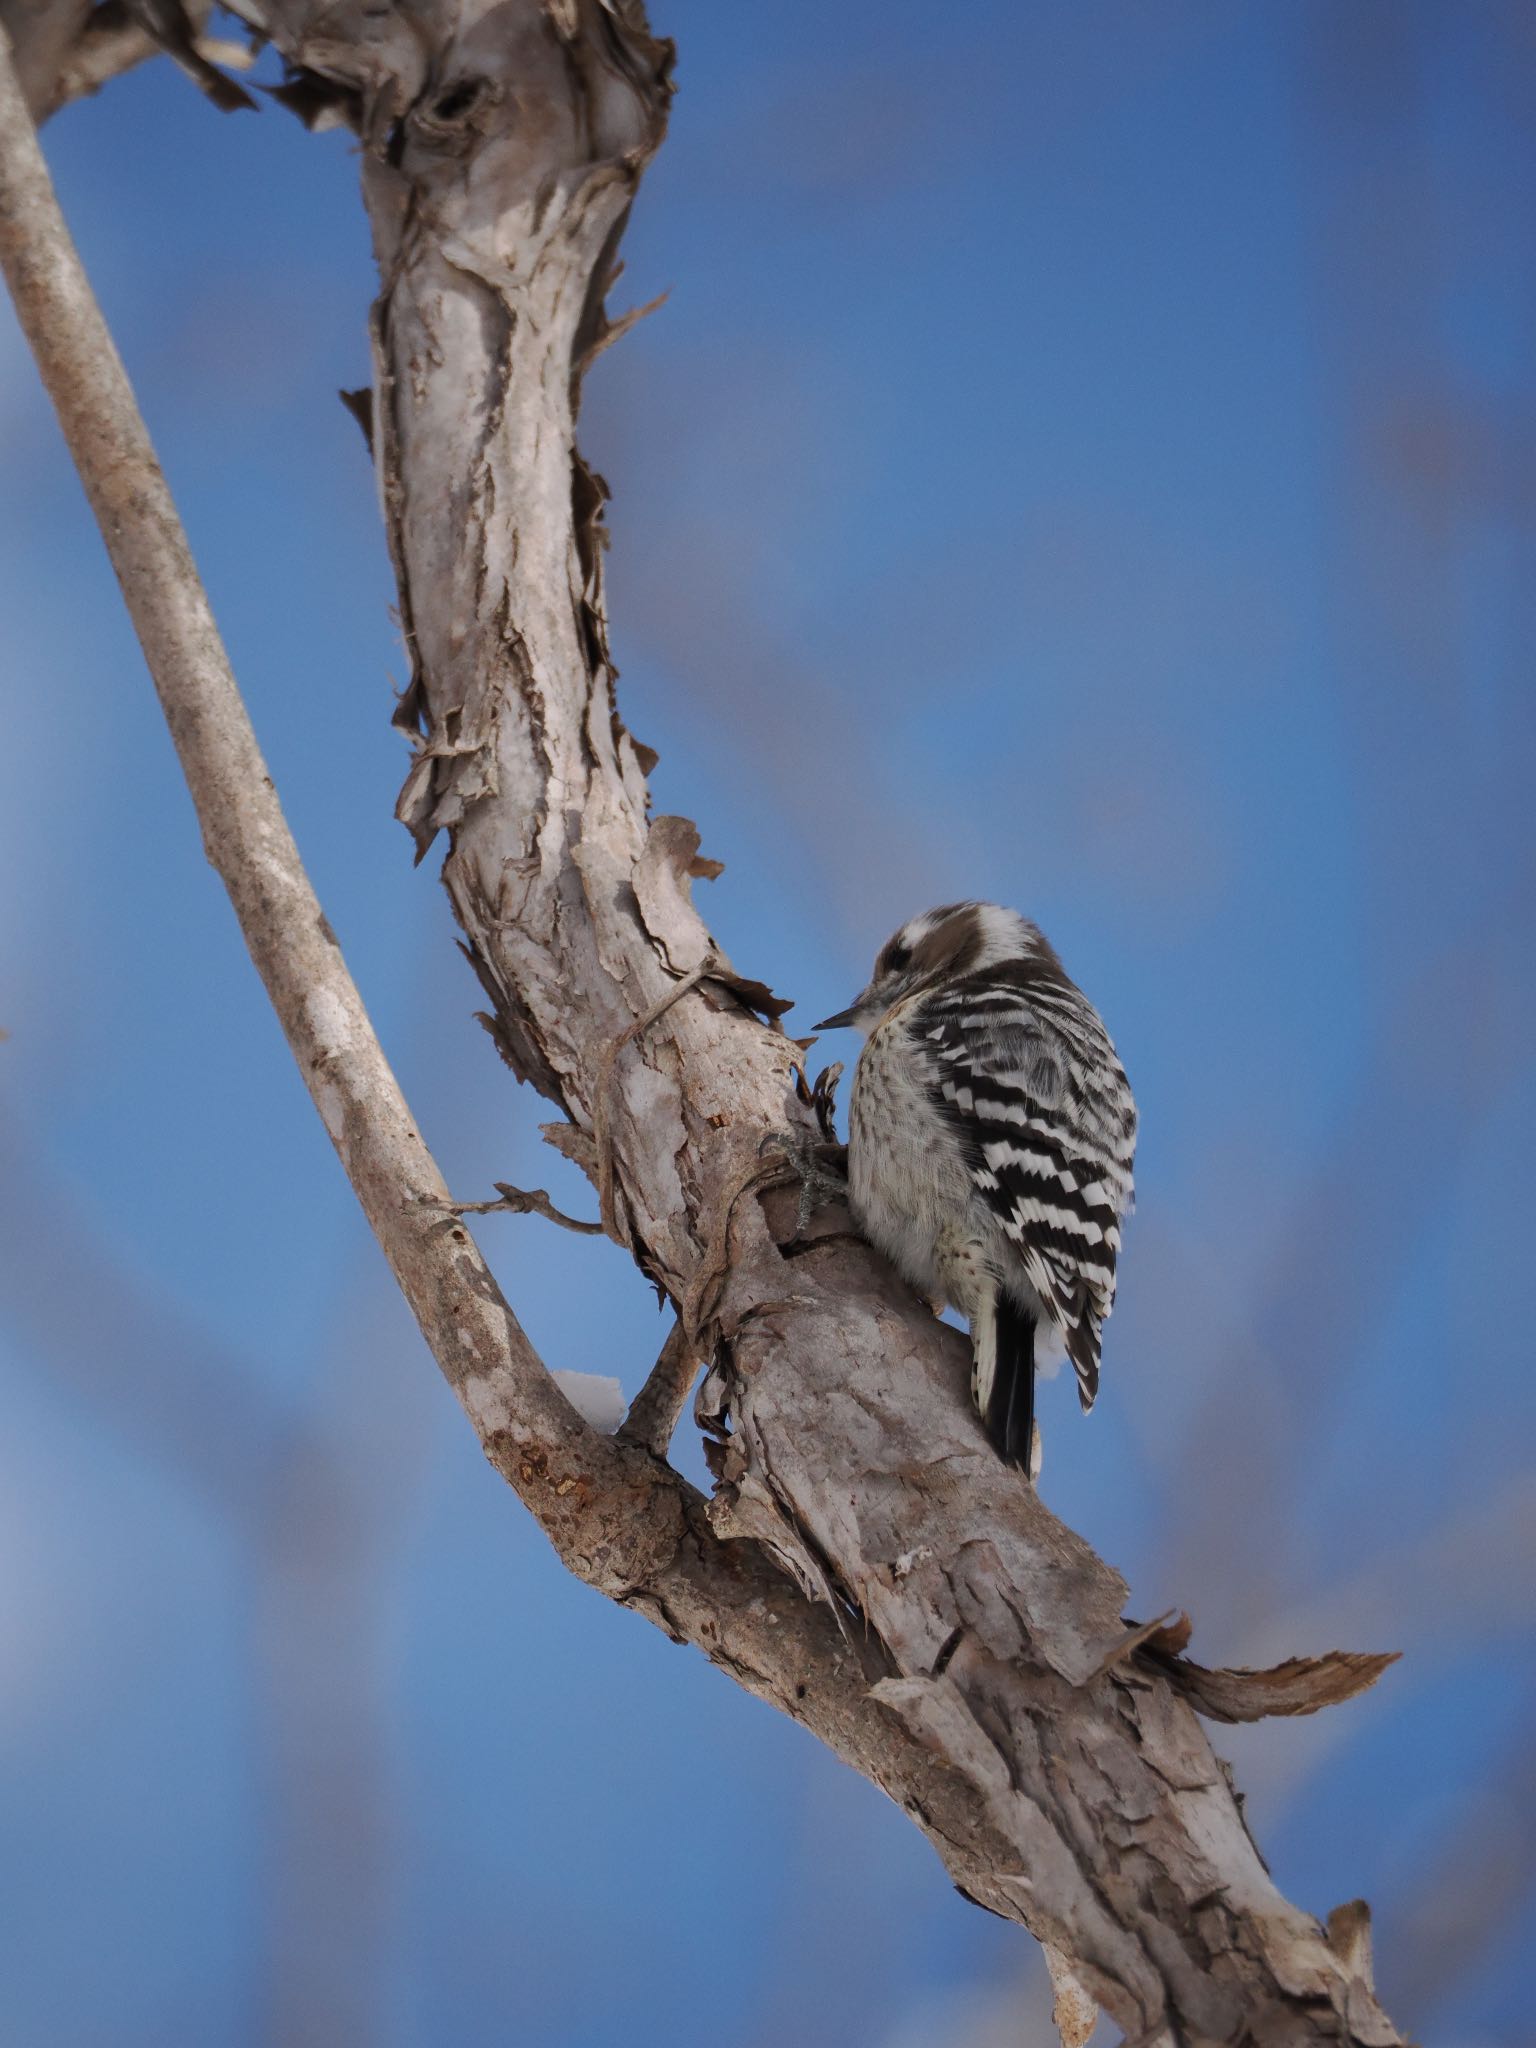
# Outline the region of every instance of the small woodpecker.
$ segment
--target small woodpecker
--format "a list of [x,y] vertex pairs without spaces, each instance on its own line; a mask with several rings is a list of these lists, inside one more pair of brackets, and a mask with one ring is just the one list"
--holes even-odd
[[935,1306],[953,1305],[971,1324],[973,1401],[1000,1456],[1034,1474],[1034,1370],[1064,1350],[1074,1366],[1082,1408],[1090,1409],[1097,1394],[1102,1324],[1113,1306],[1121,1219],[1131,1207],[1137,1114],[1128,1081],[1102,1022],[1035,924],[999,905],[967,901],[926,912],[903,925],[878,954],[869,984],[849,1007],[814,1028],[856,1027],[866,1035],[852,1090],[849,1141],[849,1201],[862,1231]]

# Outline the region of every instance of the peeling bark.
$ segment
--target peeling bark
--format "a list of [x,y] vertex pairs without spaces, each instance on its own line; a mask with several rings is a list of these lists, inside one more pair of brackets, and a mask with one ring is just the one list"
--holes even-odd
[[[603,301],[638,178],[664,134],[671,49],[651,36],[636,0],[505,0],[396,9],[243,0],[239,11],[278,46],[306,94],[354,118],[382,285],[374,311],[373,439],[412,675],[397,715],[415,746],[399,809],[422,854],[445,834],[444,877],[506,1061],[561,1110],[551,1139],[592,1176],[605,1226],[677,1308],[681,1333],[649,1414],[627,1440],[596,1438],[550,1387],[436,1179],[397,1092],[387,1098],[390,1146],[376,1144],[384,1081],[344,1071],[367,1026],[343,1001],[341,1039],[316,1022],[317,989],[346,971],[312,947],[268,980],[301,1064],[331,1065],[329,1126],[415,1311],[487,1449],[577,1574],[705,1653],[888,1791],[928,1833],[962,1891],[1046,1942],[1070,2027],[1081,2033],[1090,1999],[1138,2041],[1397,2044],[1357,1952],[1279,1896],[1197,1717],[1309,1711],[1369,1684],[1387,1659],[1336,1657],[1264,1674],[1207,1672],[1183,1659],[1184,1631],[1125,1621],[1126,1586],[988,1447],[966,1396],[966,1346],[912,1296],[834,1207],[800,1228],[797,1178],[827,1134],[775,996],[725,961],[693,903],[692,882],[715,872],[688,821],[647,815],[647,753],[618,717],[602,594],[602,484],[578,455],[574,429],[583,369],[611,335]],[[698,1414],[714,1437],[718,1492],[706,1503],[655,1455],[682,1357],[711,1359]],[[224,870],[260,964],[235,845]]]
[[[211,0],[145,0],[141,5],[135,0],[0,0],[0,23],[9,35],[21,90],[34,121],[42,122],[73,100],[96,93],[115,78],[164,49],[173,50],[181,64],[226,111],[255,105],[241,88],[215,68],[212,58],[244,68],[249,52],[203,38]],[[162,27],[158,41],[149,24],[157,19]]]

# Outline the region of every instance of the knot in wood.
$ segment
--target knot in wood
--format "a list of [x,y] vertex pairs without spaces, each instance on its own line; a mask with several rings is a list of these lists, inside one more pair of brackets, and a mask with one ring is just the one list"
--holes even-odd
[[476,75],[439,83],[416,103],[409,116],[409,126],[415,138],[426,146],[439,149],[467,148],[485,128],[487,115],[501,96],[501,89],[489,78]]
[[[622,1473],[596,1497],[587,1497],[578,1508],[568,1534],[552,1530],[565,1563],[579,1578],[615,1601],[653,1586],[672,1566],[687,1527],[683,1505],[675,1480],[646,1452],[626,1446],[622,1450]],[[562,1506],[576,1506],[586,1490],[583,1486],[569,1499],[550,1504],[553,1518]]]

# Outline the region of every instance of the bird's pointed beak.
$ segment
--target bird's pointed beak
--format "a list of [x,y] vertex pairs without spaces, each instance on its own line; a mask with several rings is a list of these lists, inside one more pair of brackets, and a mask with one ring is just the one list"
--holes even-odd
[[855,1022],[859,1007],[857,1003],[813,1025],[812,1029],[817,1032],[851,1027]]

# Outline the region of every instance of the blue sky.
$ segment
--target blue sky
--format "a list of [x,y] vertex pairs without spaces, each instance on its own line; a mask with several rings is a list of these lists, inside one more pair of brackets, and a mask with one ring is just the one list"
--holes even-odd
[[[1036,915],[1108,1018],[1143,1105],[1140,1193],[1095,1416],[1046,1388],[1047,1498],[1128,1574],[1136,1611],[1189,1607],[1206,1658],[1244,1662],[1342,1643],[1408,1653],[1370,1699],[1310,1723],[1223,1732],[1282,1887],[1316,1912],[1363,1891],[1376,1902],[1382,1995],[1404,2026],[1457,2048],[1515,2048],[1536,1995],[1532,1404],[1532,632],[1536,601],[1536,35],[1519,5],[972,4],[856,10],[727,10],[676,0],[680,90],[670,139],[641,191],[615,306],[671,295],[591,376],[584,444],[615,490],[609,598],[627,722],[660,752],[656,804],[694,816],[726,874],[700,896],[731,955],[818,1016],[846,1001],[886,932],[927,903],[978,893]],[[357,1216],[211,875],[104,558],[13,329],[0,354],[3,951],[0,1400],[0,2033],[15,2043],[655,2043],[962,2048],[1045,2039],[1043,1976],[1022,1940],[957,1900],[924,1843],[882,1798],[702,1664],[564,1579],[443,1393]],[[335,389],[365,382],[369,249],[347,137],[309,137],[277,109],[225,120],[161,63],[59,117],[46,137],[62,196],[150,418],[301,846],[427,1134],[466,1197],[508,1177],[589,1207],[483,1038],[441,890],[390,815],[405,756],[387,718],[403,674],[368,463]],[[664,1330],[625,1257],[524,1219],[488,1218],[481,1239],[549,1363],[640,1380]]]

